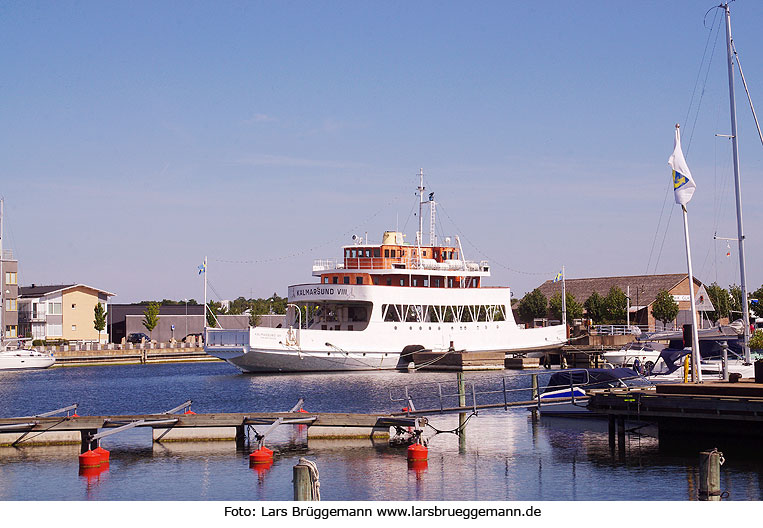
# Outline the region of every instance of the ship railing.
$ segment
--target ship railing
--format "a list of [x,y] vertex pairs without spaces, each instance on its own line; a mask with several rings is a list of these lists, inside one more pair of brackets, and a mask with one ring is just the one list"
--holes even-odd
[[213,347],[217,346],[221,347],[242,346],[248,346],[250,337],[249,329],[229,329],[207,328],[206,331],[206,343],[208,347]]
[[344,259],[315,259],[313,265],[313,272],[322,272],[343,269],[399,269],[455,271],[463,270],[470,271],[489,271],[488,261],[484,260],[480,261],[447,260],[440,263],[434,259],[426,259],[415,257],[395,258],[369,257],[348,257]]

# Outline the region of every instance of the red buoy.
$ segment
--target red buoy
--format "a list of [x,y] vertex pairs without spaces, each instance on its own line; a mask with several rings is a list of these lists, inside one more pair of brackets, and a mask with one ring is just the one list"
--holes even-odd
[[92,451],[97,454],[101,457],[102,462],[109,463],[110,453],[111,452],[99,446],[97,448]]
[[101,455],[90,450],[86,451],[86,452],[79,455],[79,464],[81,468],[89,468],[96,467],[100,466],[103,461],[103,459]]
[[428,449],[424,446],[420,444],[416,443],[409,446],[407,452],[407,457],[409,462],[422,461],[426,461],[428,457]]
[[250,454],[249,458],[250,462],[250,466],[261,464],[268,464],[273,462],[273,451],[263,446],[262,448],[256,450]]

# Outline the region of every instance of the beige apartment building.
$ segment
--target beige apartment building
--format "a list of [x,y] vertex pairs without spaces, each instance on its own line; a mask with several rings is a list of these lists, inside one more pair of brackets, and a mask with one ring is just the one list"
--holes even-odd
[[105,330],[99,334],[94,325],[94,311],[96,304],[101,303],[108,312],[108,299],[116,294],[84,284],[53,285],[39,286],[34,284],[28,287],[19,287],[19,331],[23,337],[45,340],[90,341],[108,342],[108,334]]

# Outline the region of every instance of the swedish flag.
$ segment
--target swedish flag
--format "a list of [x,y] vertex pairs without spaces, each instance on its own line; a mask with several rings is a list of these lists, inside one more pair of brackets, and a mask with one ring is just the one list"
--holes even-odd
[[555,283],[557,282],[562,281],[563,277],[562,271],[560,271],[555,277],[552,282]]
[[198,266],[198,274],[200,274],[205,273],[206,269],[206,265],[204,262],[203,264]]

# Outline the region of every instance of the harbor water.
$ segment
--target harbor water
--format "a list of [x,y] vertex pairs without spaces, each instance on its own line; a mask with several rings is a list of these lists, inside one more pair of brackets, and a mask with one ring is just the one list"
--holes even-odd
[[[628,433],[625,454],[610,450],[606,421],[551,418],[532,419],[528,409],[480,411],[467,421],[465,440],[450,432],[458,426],[458,414],[432,414],[424,434],[430,450],[426,468],[408,468],[405,447],[391,447],[387,441],[327,440],[308,442],[304,427],[281,426],[265,444],[277,453],[272,468],[260,470],[249,468],[248,455],[254,447],[235,448],[235,442],[199,442],[152,444],[150,429],[137,428],[105,438],[101,445],[112,452],[110,467],[98,475],[80,476],[78,469],[79,446],[0,448],[0,501],[63,500],[292,500],[292,468],[302,456],[315,462],[320,472],[321,499],[342,501],[471,500],[491,501],[502,500],[696,500],[698,489],[698,452],[694,449],[665,453],[654,437]],[[288,411],[301,397],[308,412],[395,412],[407,405],[401,400],[407,386],[417,409],[439,407],[437,382],[446,394],[454,392],[456,374],[437,372],[375,372],[287,375],[242,375],[226,364],[216,362],[56,368],[42,371],[0,372],[0,417],[34,415],[78,402],[80,415],[142,414],[163,412],[191,399],[196,413]],[[760,500],[763,496],[763,462],[741,450],[727,457],[721,471],[721,483],[729,501]],[[508,388],[529,388],[532,381],[526,372],[465,373],[468,390],[484,391],[502,384],[504,378]],[[514,392],[509,397],[516,401],[529,399],[529,392]],[[492,401],[503,401],[503,394],[493,394]]]

